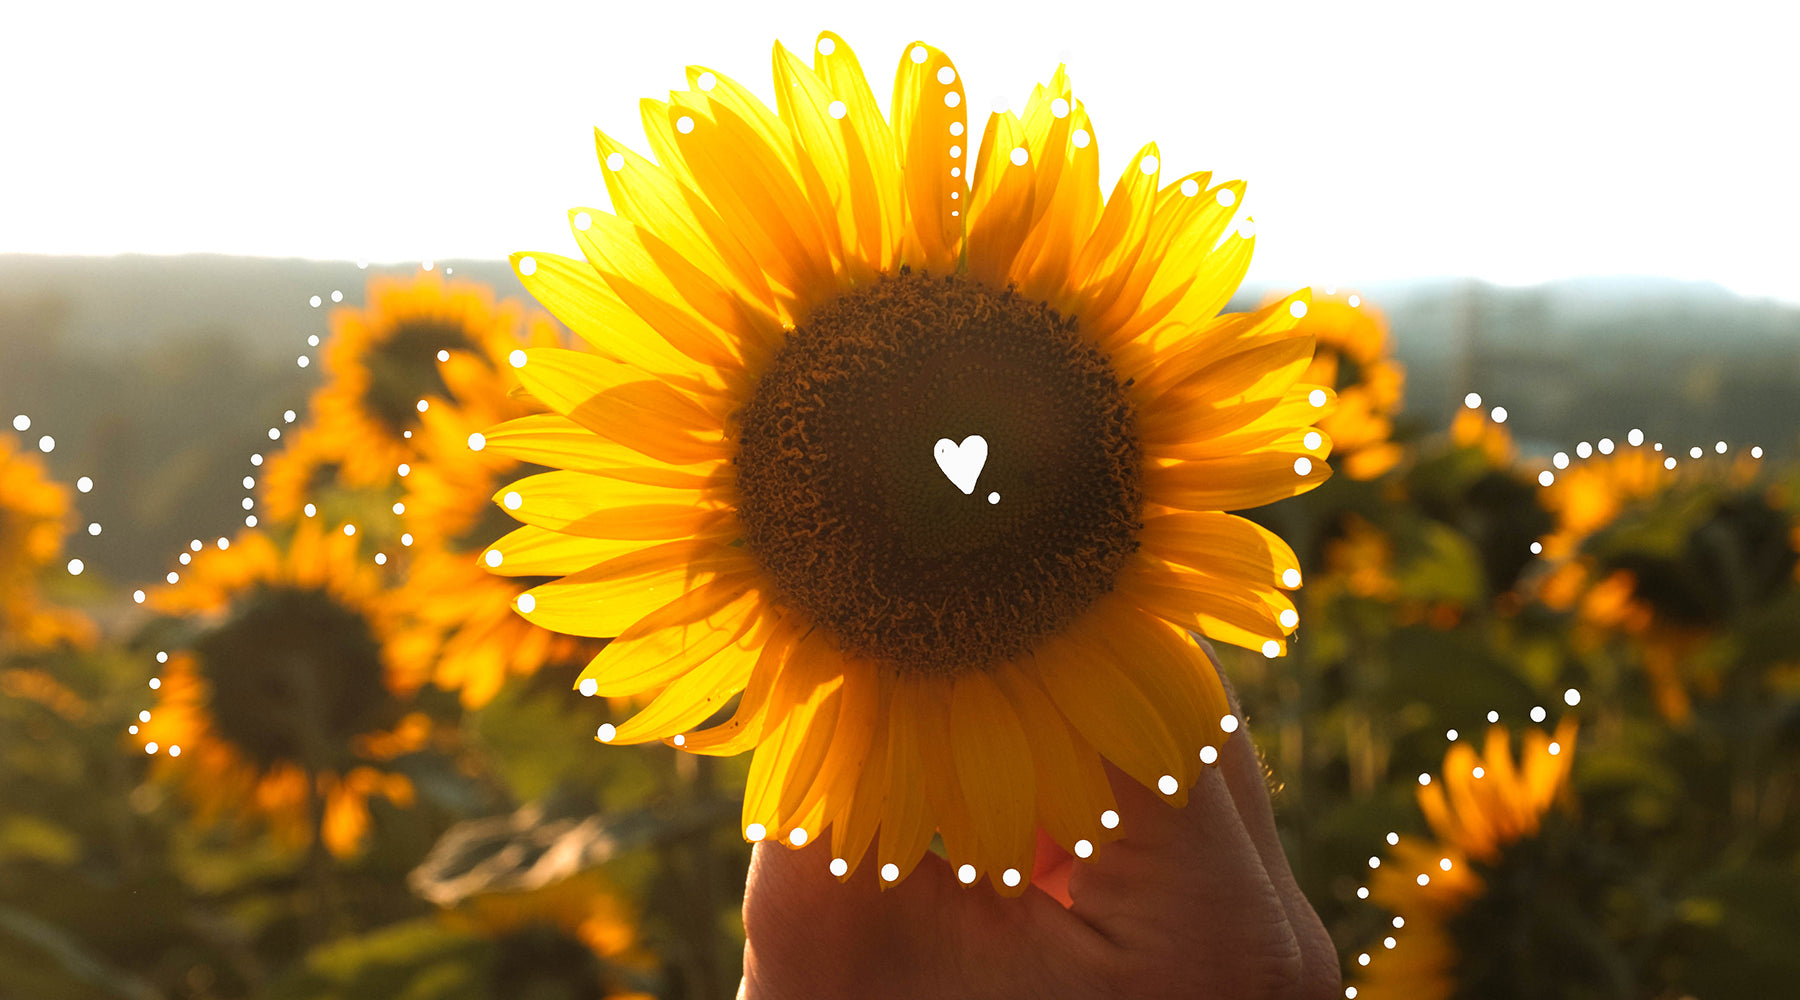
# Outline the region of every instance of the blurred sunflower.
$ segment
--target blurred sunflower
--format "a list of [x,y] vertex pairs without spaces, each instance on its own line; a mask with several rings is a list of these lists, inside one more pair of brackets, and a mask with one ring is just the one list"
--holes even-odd
[[40,460],[13,434],[0,434],[0,652],[41,649],[65,642],[88,644],[96,634],[92,623],[76,611],[46,605],[39,591],[39,575],[58,560],[71,512],[71,497],[68,488],[49,479]]
[[1333,440],[1333,465],[1354,480],[1374,479],[1396,466],[1405,453],[1403,448],[1392,441],[1394,414],[1402,407],[1405,367],[1392,356],[1392,342],[1384,316],[1355,293],[1345,293],[1313,298],[1299,329],[1314,336],[1317,345],[1312,362],[1300,380],[1336,388],[1338,403],[1336,410],[1317,424]]
[[[506,487],[495,499],[526,524],[493,546],[499,573],[564,577],[523,594],[516,605],[534,623],[571,634],[616,638],[583,673],[583,689],[604,695],[656,692],[643,712],[600,737],[617,743],[661,739],[707,755],[755,750],[742,811],[746,837],[799,845],[831,831],[832,870],[846,878],[874,842],[884,885],[906,877],[937,832],[959,877],[1022,893],[1040,826],[1067,849],[1115,837],[1101,819],[1113,806],[1102,758],[1179,804],[1228,717],[1221,681],[1188,630],[1279,656],[1298,618],[1286,593],[1301,581],[1293,551],[1269,532],[1229,513],[1302,493],[1325,480],[1330,389],[1298,383],[1312,355],[1304,292],[1246,314],[1217,315],[1245,272],[1253,240],[1232,222],[1244,185],[1194,173],[1164,184],[1155,145],[1144,146],[1103,202],[1093,127],[1062,71],[1032,93],[1021,116],[993,113],[971,159],[961,83],[947,56],[916,42],[902,53],[887,122],[849,46],[825,32],[812,67],[775,46],[776,112],[715,71],[689,68],[690,89],[641,106],[656,164],[598,135],[613,213],[580,208],[571,217],[586,262],[536,252],[512,258],[525,287],[599,353],[533,350],[519,377],[553,413],[514,420],[487,434],[486,448],[556,469]],[[728,722],[699,728],[743,692]]]
[[[509,366],[459,387],[458,394],[424,413],[412,442],[417,452],[401,499],[411,540],[411,561],[406,583],[392,596],[400,621],[391,647],[400,691],[411,691],[428,682],[446,690],[460,690],[463,705],[475,709],[490,701],[509,675],[530,675],[549,662],[576,663],[593,653],[586,642],[537,627],[511,612],[511,602],[520,592],[539,581],[517,581],[489,574],[481,562],[484,552],[517,524],[487,500],[499,486],[521,475],[544,471],[484,447],[482,431],[500,421],[527,415],[537,408],[512,393],[518,386]],[[559,345],[562,338],[548,317],[533,314],[514,349]]]
[[1535,887],[1543,873],[1517,870],[1535,859],[1527,848],[1568,781],[1578,729],[1572,716],[1563,717],[1553,735],[1535,728],[1527,733],[1516,765],[1505,727],[1490,727],[1482,755],[1460,741],[1449,749],[1440,778],[1418,789],[1418,803],[1437,840],[1428,844],[1402,836],[1370,878],[1370,900],[1393,914],[1393,933],[1360,969],[1353,996],[1364,999],[1446,1000],[1454,996],[1541,995],[1530,990],[1489,989],[1519,970],[1506,968],[1508,948],[1516,948],[1519,933],[1554,925],[1534,918],[1529,900],[1518,899],[1522,883]]
[[187,649],[171,652],[150,717],[134,730],[146,751],[157,752],[157,772],[180,786],[208,823],[226,817],[261,818],[286,845],[305,846],[317,833],[330,852],[344,857],[357,851],[369,825],[368,799],[378,795],[398,805],[410,805],[414,792],[407,778],[384,768],[382,763],[423,746],[431,730],[424,715],[403,713],[384,685],[387,615],[379,601],[381,582],[373,563],[359,557],[355,539],[302,521],[284,547],[262,531],[242,531],[224,551],[202,551],[178,582],[154,593],[153,607],[188,621],[196,629]]
[[310,417],[316,437],[302,454],[308,474],[332,464],[341,483],[356,490],[393,485],[399,468],[416,454],[410,439],[420,415],[440,399],[480,397],[519,346],[520,307],[509,301],[496,302],[490,289],[475,282],[445,280],[435,272],[422,272],[408,280],[377,276],[369,280],[364,308],[343,307],[332,310],[330,336],[323,357],[326,380],[311,398]]
[[570,1000],[650,1000],[650,994],[634,988],[649,978],[654,964],[638,944],[634,917],[629,904],[591,870],[539,888],[515,892],[485,893],[471,897],[444,914],[450,927],[493,943],[489,985],[482,995],[497,997],[552,997]]
[[1517,457],[1517,447],[1510,432],[1502,422],[1498,422],[1479,409],[1466,407],[1459,410],[1453,419],[1450,433],[1451,441],[1456,447],[1478,451],[1490,468],[1503,469],[1511,467]]

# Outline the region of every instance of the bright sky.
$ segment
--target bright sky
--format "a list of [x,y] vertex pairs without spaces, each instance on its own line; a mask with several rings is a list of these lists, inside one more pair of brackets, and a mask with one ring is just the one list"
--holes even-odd
[[1166,175],[1200,169],[1247,180],[1259,236],[1253,282],[1331,284],[1452,274],[1516,284],[1580,275],[1641,274],[1716,281],[1742,292],[1800,301],[1800,183],[1796,183],[1796,3],[1390,3],[1007,3],[1001,15],[976,2],[578,2],[533,0],[473,8],[451,3],[18,4],[9,10],[0,95],[0,253],[214,252],[388,261],[501,255],[528,248],[574,253],[564,210],[605,203],[589,128],[598,125],[644,151],[636,101],[683,85],[682,66],[702,63],[771,96],[769,45],[776,39],[807,52],[818,29],[836,29],[855,47],[882,101],[906,42],[921,37],[952,54],[982,120],[998,99],[1013,108],[1064,59],[1095,122],[1107,184],[1143,141],[1159,141]]

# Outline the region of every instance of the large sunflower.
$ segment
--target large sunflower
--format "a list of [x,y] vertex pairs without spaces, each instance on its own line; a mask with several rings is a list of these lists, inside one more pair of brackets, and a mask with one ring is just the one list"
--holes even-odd
[[[1573,716],[1564,716],[1553,735],[1534,728],[1524,737],[1521,757],[1515,764],[1506,728],[1491,726],[1482,755],[1462,742],[1452,746],[1445,759],[1442,776],[1418,789],[1418,802],[1436,838],[1432,844],[1401,836],[1371,877],[1369,898],[1393,914],[1393,933],[1383,940],[1384,948],[1358,957],[1361,973],[1349,996],[1370,1000],[1389,997],[1410,1000],[1443,1000],[1469,992],[1471,980],[1491,971],[1473,952],[1517,945],[1517,936],[1495,935],[1492,924],[1506,921],[1507,913],[1473,913],[1481,908],[1505,910],[1515,885],[1490,886],[1490,879],[1506,879],[1509,855],[1538,835],[1543,819],[1568,781],[1577,729]],[[1495,940],[1469,943],[1465,929]]]
[[1335,412],[1319,421],[1319,427],[1332,438],[1334,465],[1355,480],[1373,479],[1393,468],[1405,454],[1403,448],[1392,441],[1393,419],[1403,400],[1405,369],[1392,355],[1392,341],[1385,317],[1354,292],[1345,292],[1313,298],[1299,328],[1316,338],[1315,356],[1300,380],[1335,387],[1339,401]]
[[[476,708],[490,701],[509,675],[529,675],[548,662],[577,663],[593,653],[587,643],[531,625],[511,612],[510,603],[529,584],[489,575],[481,560],[491,545],[517,524],[487,499],[501,484],[536,469],[486,447],[481,432],[501,420],[523,416],[537,409],[513,393],[517,386],[510,361],[505,369],[471,384],[422,415],[413,442],[417,452],[402,496],[403,522],[413,541],[407,581],[394,596],[402,621],[392,647],[401,690],[411,690],[429,681],[446,690],[460,690],[464,705]],[[547,316],[531,316],[523,339],[515,342],[514,350],[561,344],[561,337]]]
[[442,398],[480,396],[519,346],[520,307],[512,301],[496,302],[491,291],[480,283],[445,279],[434,272],[421,272],[407,281],[378,275],[369,280],[364,308],[341,307],[332,311],[330,336],[323,357],[326,380],[311,398],[309,419],[319,439],[308,454],[310,465],[330,465],[341,484],[358,490],[393,485],[400,467],[416,454],[411,439],[421,413]]
[[[1253,240],[1232,222],[1244,186],[1198,173],[1164,181],[1155,145],[1144,146],[1103,201],[1093,127],[1061,69],[1014,114],[993,113],[972,158],[960,79],[946,55],[918,42],[903,51],[886,120],[848,46],[822,33],[812,66],[776,45],[774,113],[725,76],[694,66],[688,90],[641,104],[655,163],[598,134],[612,212],[581,208],[570,215],[586,262],[535,252],[512,257],[525,287],[599,353],[533,350],[519,376],[553,413],[511,421],[487,434],[486,448],[557,469],[505,487],[495,498],[526,525],[495,544],[499,573],[562,576],[519,597],[517,607],[537,625],[613,641],[582,674],[583,690],[604,695],[657,692],[646,709],[600,738],[625,744],[658,739],[707,755],[754,750],[742,814],[746,837],[799,844],[830,833],[834,872],[847,878],[873,842],[883,885],[905,878],[937,833],[958,876],[1018,894],[1030,875],[1037,827],[1080,856],[1118,833],[1103,757],[1177,804],[1234,722],[1215,671],[1189,631],[1279,655],[1298,618],[1284,590],[1301,582],[1293,551],[1271,533],[1224,511],[1260,506],[1313,488],[1327,476],[1328,437],[1310,426],[1330,409],[1332,392],[1296,381],[1311,359],[1304,292],[1250,313],[1219,316],[1249,261]],[[706,725],[742,691],[728,721]]]
[[182,788],[205,820],[260,817],[285,844],[304,845],[317,833],[327,848],[341,857],[357,851],[369,825],[368,799],[378,795],[400,805],[410,804],[414,792],[407,778],[384,768],[382,763],[422,745],[430,730],[423,715],[403,713],[384,686],[387,616],[377,601],[381,586],[375,564],[359,555],[355,539],[303,521],[284,546],[263,532],[243,531],[222,550],[201,551],[176,582],[152,595],[153,607],[191,622],[193,639],[169,656],[152,710],[135,732],[140,745],[158,755],[157,770]]
[[24,447],[16,435],[0,433],[0,653],[49,647],[61,642],[90,642],[95,628],[80,613],[46,604],[39,591],[39,578],[59,557],[71,512],[71,497],[68,488],[49,479],[40,460]]

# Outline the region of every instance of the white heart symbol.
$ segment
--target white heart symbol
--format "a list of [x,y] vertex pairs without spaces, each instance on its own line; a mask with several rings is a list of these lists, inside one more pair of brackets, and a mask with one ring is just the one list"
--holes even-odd
[[985,439],[977,434],[965,438],[960,445],[948,438],[939,439],[934,446],[934,455],[940,469],[964,495],[972,494],[987,457],[988,447]]

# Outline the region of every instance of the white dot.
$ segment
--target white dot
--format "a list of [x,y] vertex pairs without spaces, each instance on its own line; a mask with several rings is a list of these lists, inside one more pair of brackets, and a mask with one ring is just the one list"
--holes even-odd
[[1558,469],[1566,469],[1570,463],[1570,456],[1565,452],[1558,451],[1553,455],[1552,464]]
[[38,440],[38,446],[41,452],[46,453],[50,453],[55,447],[56,442],[52,436],[44,435]]
[[1323,389],[1315,388],[1308,395],[1308,401],[1311,406],[1315,408],[1321,408],[1325,406],[1328,401],[1328,395]]
[[230,544],[229,539],[222,536],[216,540],[217,549],[224,550],[228,549]]
[[1598,444],[1598,451],[1604,455],[1608,455],[1612,453],[1615,446],[1611,438],[1601,438]]
[[480,451],[484,449],[486,442],[485,435],[479,432],[469,434],[467,441],[468,448],[473,451]]
[[1180,192],[1186,197],[1195,197],[1199,192],[1200,188],[1198,182],[1192,178],[1187,178],[1182,181],[1179,187]]
[[522,496],[516,491],[508,491],[503,498],[503,503],[506,508],[510,510],[517,510],[521,508],[522,504]]
[[187,553],[181,553],[178,561],[183,565],[189,565],[192,560],[191,554]]
[[978,872],[972,864],[965,863],[958,868],[957,873],[958,880],[965,885],[972,884],[978,877]]
[[263,462],[263,457],[259,454],[253,454],[250,459],[253,466],[260,466]]
[[823,37],[818,40],[817,45],[818,52],[828,56],[834,53],[835,49],[835,41],[829,37]]
[[82,476],[77,480],[76,485],[78,492],[85,494],[91,491],[94,485],[93,481],[90,477]]
[[1007,868],[1002,874],[1002,880],[1007,887],[1017,887],[1022,880],[1022,876],[1019,870],[1015,868]]
[[1234,715],[1227,714],[1220,719],[1220,728],[1227,734],[1236,732],[1240,726],[1239,719]]
[[579,693],[584,697],[594,697],[597,692],[597,681],[593,678],[585,678],[580,681],[578,687]]
[[536,602],[535,596],[529,593],[525,593],[520,595],[517,600],[517,606],[520,612],[527,614],[531,613],[535,610]]
[[1715,444],[1715,451],[1719,454],[1723,454],[1727,452],[1728,448],[1727,442],[1720,441]]
[[1092,140],[1090,134],[1084,129],[1075,129],[1071,136],[1071,140],[1077,148],[1086,148]]
[[1644,440],[1644,433],[1639,429],[1635,428],[1628,432],[1627,440],[1632,447],[1641,446]]
[[320,338],[316,335],[309,335],[307,342],[308,342],[309,346],[317,347],[320,343]]
[[1558,755],[1561,748],[1559,742],[1551,742],[1548,746],[1548,753],[1553,756]]
[[1303,446],[1309,450],[1315,450],[1322,446],[1322,435],[1315,431],[1310,431],[1303,437]]
[[1220,206],[1229,207],[1235,204],[1236,199],[1236,195],[1234,191],[1227,187],[1221,187],[1215,194],[1215,199]]
[[353,524],[345,524],[343,527],[343,533],[347,536],[354,536],[356,529]]
[[151,677],[148,682],[148,687],[153,690],[161,689],[160,688],[162,684],[160,677]]
[[896,864],[890,862],[882,865],[880,872],[881,876],[884,881],[891,882],[896,881],[899,876],[899,870]]
[[1759,446],[1753,446],[1750,453],[1753,459],[1760,459],[1763,455],[1763,449]]
[[1703,454],[1703,449],[1698,446],[1694,446],[1690,448],[1690,458],[1695,459],[1701,458]]
[[1538,480],[1541,486],[1546,487],[1550,486],[1554,483],[1555,477],[1553,473],[1547,469],[1539,473]]
[[1663,444],[1659,442],[1654,444],[1654,450],[1657,452],[1661,452],[1663,449]]
[[685,746],[686,738],[684,734],[677,734],[672,739],[672,743],[679,748]]
[[1058,119],[1066,117],[1070,111],[1070,106],[1067,100],[1061,97],[1057,97],[1052,100],[1051,105],[1052,116]]
[[537,268],[537,263],[534,257],[530,256],[525,256],[518,259],[517,266],[518,273],[524,276],[530,276],[534,274]]
[[1665,469],[1672,470],[1676,467],[1678,463],[1676,459],[1672,457],[1665,459],[1664,464]]
[[1566,705],[1573,707],[1579,704],[1581,699],[1580,692],[1574,688],[1570,688],[1565,690],[1563,697]]
[[1281,581],[1284,587],[1290,588],[1298,588],[1301,584],[1301,574],[1297,569],[1289,568],[1282,572]]
[[68,572],[72,575],[80,575],[83,571],[85,567],[83,561],[77,558],[69,561],[67,565]]
[[1115,811],[1110,809],[1102,813],[1100,819],[1102,826],[1107,829],[1113,829],[1117,828],[1120,822],[1119,814]]
[[418,412],[423,413],[428,411],[430,405],[428,399],[420,399],[415,406]]
[[512,367],[517,368],[523,368],[527,361],[527,355],[525,351],[521,349],[515,349],[509,355],[508,360]]
[[1396,938],[1392,936],[1386,936],[1383,941],[1384,948],[1391,950],[1396,946],[1397,942]]
[[991,505],[999,503],[1000,495],[996,492],[989,492],[987,499]]
[[1358,898],[1363,899],[1367,899],[1369,895],[1368,887],[1364,886],[1358,888],[1357,893]]
[[1150,155],[1146,155],[1140,162],[1139,167],[1142,173],[1149,175],[1156,173],[1160,165],[1159,160],[1156,156]]
[[1073,846],[1073,853],[1078,857],[1084,859],[1090,857],[1093,853],[1094,848],[1092,843],[1084,838],[1076,842]]
[[1403,917],[1397,916],[1392,919],[1391,924],[1394,929],[1403,929],[1405,925],[1405,921]]
[[789,842],[796,847],[804,846],[808,839],[807,831],[802,828],[794,828],[789,835]]
[[405,514],[405,503],[397,501],[392,505],[391,510],[396,516]]
[[153,741],[146,744],[145,750],[147,754],[154,755],[159,748],[156,742]]
[[1289,310],[1292,316],[1296,318],[1303,318],[1307,313],[1307,304],[1303,301],[1296,300],[1290,304]]
[[1298,622],[1298,615],[1296,610],[1289,608],[1281,611],[1278,617],[1279,622],[1283,628],[1290,629],[1294,628]]
[[1360,306],[1360,296],[1353,294],[1348,297],[1348,304],[1354,308]]
[[1161,792],[1166,795],[1174,795],[1179,789],[1179,781],[1172,775],[1164,774],[1158,780],[1158,787]]
[[693,118],[689,116],[683,115],[677,119],[676,124],[677,131],[683,134],[687,134],[692,132],[695,124]]
[[1485,769],[1479,765],[1473,768],[1472,774],[1474,778],[1479,779],[1485,777]]
[[962,154],[962,146],[954,144],[949,147],[949,154],[950,158],[955,159],[960,158]]
[[1487,714],[1487,720],[1490,724],[1498,722],[1500,717],[1499,712],[1491,710]]
[[1029,157],[1029,153],[1027,149],[1023,147],[1015,147],[1009,154],[1010,161],[1017,166],[1025,165],[1028,161]]
[[142,589],[134,591],[132,596],[134,603],[141,604],[146,600],[146,594]]
[[961,166],[951,168],[950,174],[953,178],[957,178],[961,176]]
[[1262,647],[1262,651],[1265,657],[1272,659],[1280,655],[1281,649],[1279,642],[1272,640],[1266,640]]
[[615,738],[616,732],[616,727],[610,723],[605,723],[598,727],[596,735],[599,741],[609,743]]
[[848,872],[848,865],[846,860],[842,858],[835,858],[830,862],[829,869],[832,875],[841,878]]
[[1397,846],[1399,839],[1398,833],[1394,831],[1390,831],[1385,838],[1386,842],[1391,846]]
[[1358,963],[1362,966],[1368,966],[1371,957],[1366,953],[1363,953],[1358,956]]
[[426,271],[434,270],[435,262],[431,260],[426,260],[421,262],[421,268]]
[[484,560],[487,566],[492,567],[497,567],[501,565],[503,560],[503,555],[498,549],[489,549],[484,555]]
[[696,80],[696,85],[700,90],[709,92],[717,86],[717,78],[715,74],[710,71],[700,73]]
[[413,536],[409,533],[403,533],[401,537],[401,542],[403,546],[411,546],[413,542]]
[[745,837],[752,842],[761,842],[766,836],[767,831],[763,824],[754,822],[745,827]]
[[317,509],[315,505],[311,503],[307,503],[303,508],[303,511],[306,517],[310,518],[316,515]]
[[181,754],[181,749],[179,745],[169,745],[167,752],[170,757],[179,757]]
[[247,511],[253,509],[254,505],[254,501],[252,498],[246,497],[242,499],[241,504],[242,508]]
[[962,122],[958,121],[953,121],[949,127],[949,131],[952,136],[961,136],[964,132],[964,127]]
[[960,95],[955,91],[947,91],[943,97],[943,102],[946,107],[953,108],[957,107],[961,101]]
[[[622,170],[625,162],[624,158],[621,153],[615,152],[608,155],[606,159],[606,166],[611,170],[616,172]],[[521,269],[523,272],[524,267],[524,261],[521,261]],[[535,270],[535,261],[531,265]],[[524,271],[527,275],[531,271]]]
[[178,582],[179,578],[179,573],[172,571],[165,575],[166,582],[172,585]]
[[1481,398],[1479,394],[1474,392],[1470,392],[1464,398],[1464,405],[1470,409],[1479,409],[1481,405]]
[[1421,773],[1418,777],[1418,783],[1422,786],[1428,786],[1432,780],[1428,773]]
[[1312,460],[1304,455],[1295,460],[1293,467],[1296,474],[1303,476],[1309,475],[1312,470]]
[[15,430],[21,432],[28,430],[31,424],[31,421],[28,415],[21,414],[14,416],[12,424]]
[[[584,232],[590,229],[592,224],[592,217],[590,212],[582,211],[575,214],[572,219],[573,226],[576,230]],[[440,360],[447,360],[447,352],[440,351]]]
[[166,651],[159,651],[156,655],[156,659],[158,663],[166,663],[168,660],[168,655]]
[[1458,739],[1459,735],[1458,731],[1453,728],[1446,731],[1446,737],[1448,741],[1454,742]]
[[1421,873],[1416,880],[1418,885],[1422,887],[1428,885],[1430,881],[1429,874]]
[[377,552],[373,558],[374,562],[378,565],[385,565],[387,561],[385,553]]
[[1504,423],[1507,419],[1508,414],[1506,408],[1497,406],[1492,409],[1491,414],[1492,419],[1497,423]]
[[950,66],[946,65],[938,69],[936,73],[936,80],[942,85],[948,85],[954,82],[956,78],[956,71]]
[[1446,857],[1440,859],[1439,864],[1440,869],[1445,872],[1452,870],[1453,864],[1452,860]]
[[1205,764],[1210,765],[1216,763],[1219,755],[1217,749],[1210,745],[1204,745],[1199,752],[1199,759]]
[[1578,444],[1576,450],[1576,455],[1584,460],[1592,456],[1593,448],[1589,442],[1583,441]]
[[834,100],[827,106],[827,112],[830,117],[834,119],[843,119],[847,113],[847,107],[843,101],[839,100]]
[[1540,723],[1544,721],[1547,715],[1546,711],[1543,706],[1534,706],[1529,713],[1531,720],[1535,723]]
[[1357,988],[1354,986],[1347,986],[1344,995],[1347,1000],[1354,1000],[1357,996]]
[[323,301],[321,297],[317,295],[313,295],[308,300],[310,307],[317,308],[321,306]]
[[923,64],[929,57],[929,53],[925,46],[921,45],[916,45],[910,51],[910,57],[915,64]]
[[1533,541],[1529,547],[1530,552],[1535,555],[1541,554],[1543,547],[1541,542]]
[[1370,856],[1368,859],[1368,867],[1371,869],[1379,869],[1381,862],[1380,856]]
[[268,432],[268,437],[272,440],[278,440],[281,436],[281,431],[277,428],[270,428]]
[[128,732],[134,735],[139,732],[139,727],[134,724],[129,726],[128,727]]

